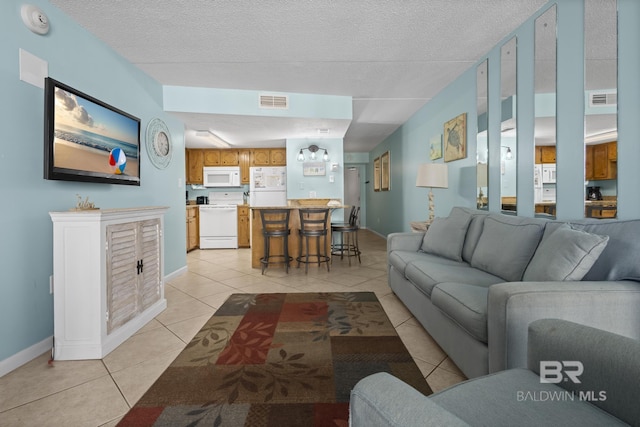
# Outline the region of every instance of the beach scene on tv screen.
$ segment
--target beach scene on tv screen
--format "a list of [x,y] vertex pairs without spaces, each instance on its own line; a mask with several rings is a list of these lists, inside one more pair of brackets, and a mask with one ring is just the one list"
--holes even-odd
[[56,86],[55,91],[54,146],[54,167],[105,174],[139,176],[138,144],[139,130],[137,121],[60,88]]

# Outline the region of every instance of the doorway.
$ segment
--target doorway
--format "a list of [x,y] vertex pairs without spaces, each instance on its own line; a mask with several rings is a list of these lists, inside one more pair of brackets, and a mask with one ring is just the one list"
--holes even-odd
[[[361,206],[360,172],[359,168],[354,166],[347,166],[344,171],[344,204],[351,206]],[[344,221],[348,223],[349,219],[350,209],[344,209]]]

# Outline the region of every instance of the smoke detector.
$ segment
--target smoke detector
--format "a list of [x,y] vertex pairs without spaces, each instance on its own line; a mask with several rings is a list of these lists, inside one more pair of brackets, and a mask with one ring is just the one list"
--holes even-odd
[[21,15],[23,22],[28,29],[37,34],[43,35],[47,34],[50,28],[49,21],[48,17],[42,10],[37,7],[33,5],[23,5],[21,8]]

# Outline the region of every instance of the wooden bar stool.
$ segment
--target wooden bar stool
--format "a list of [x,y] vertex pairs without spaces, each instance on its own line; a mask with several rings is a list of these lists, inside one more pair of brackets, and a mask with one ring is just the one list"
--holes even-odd
[[[326,253],[328,229],[327,225],[329,213],[329,209],[321,208],[305,208],[299,210],[300,222],[299,237],[300,235],[299,253],[296,259],[298,269],[301,263],[305,263],[305,274],[308,274],[308,264],[317,262],[319,267],[323,261],[326,263],[328,272],[330,269],[330,256]],[[315,238],[316,242],[316,253],[310,253],[310,238]],[[304,247],[304,255],[303,252],[303,245]]]
[[344,259],[345,252],[349,262],[349,266],[351,266],[351,257],[357,257],[360,264],[361,262],[358,240],[358,231],[359,229],[358,222],[360,207],[353,206],[351,210],[348,223],[331,223],[332,239],[334,238],[334,233],[339,233],[340,240],[339,243],[332,243],[332,250],[331,255],[334,256],[340,255],[340,259]]
[[[289,225],[290,209],[261,209],[260,212],[262,223],[262,231],[264,243],[264,255],[260,260],[263,274],[270,263],[284,264],[286,273],[288,273],[290,262],[294,259],[289,256],[288,245],[288,240],[290,232]],[[271,238],[283,238],[283,253],[274,255],[270,254]]]

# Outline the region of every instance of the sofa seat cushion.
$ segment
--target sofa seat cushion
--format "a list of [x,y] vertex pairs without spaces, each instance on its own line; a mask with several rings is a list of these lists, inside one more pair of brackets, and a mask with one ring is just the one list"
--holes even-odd
[[421,251],[410,251],[396,250],[388,253],[388,263],[405,277],[405,271],[408,264],[425,259],[433,258],[437,261],[451,265],[459,264],[457,262],[432,255],[428,255]]
[[507,281],[520,281],[542,237],[547,221],[533,218],[518,217],[496,214],[491,214],[484,219],[483,229],[471,260],[471,266],[501,277]]
[[580,399],[576,396],[572,400],[570,392],[550,383],[541,383],[538,375],[526,369],[511,369],[457,384],[428,397],[433,401],[451,412],[464,421],[472,425],[499,426],[590,426],[609,426],[628,425],[592,404]]
[[432,290],[436,285],[446,282],[471,283],[480,286],[488,287],[493,284],[505,282],[499,277],[471,267],[465,263],[459,263],[438,257],[423,254],[423,259],[413,261],[406,266],[405,273],[406,278],[428,296],[431,296]]
[[488,343],[487,322],[487,303],[488,287],[476,286],[468,284],[447,282],[438,284],[433,290],[431,296],[431,300],[434,305],[458,324],[468,333],[476,339],[484,343]]

